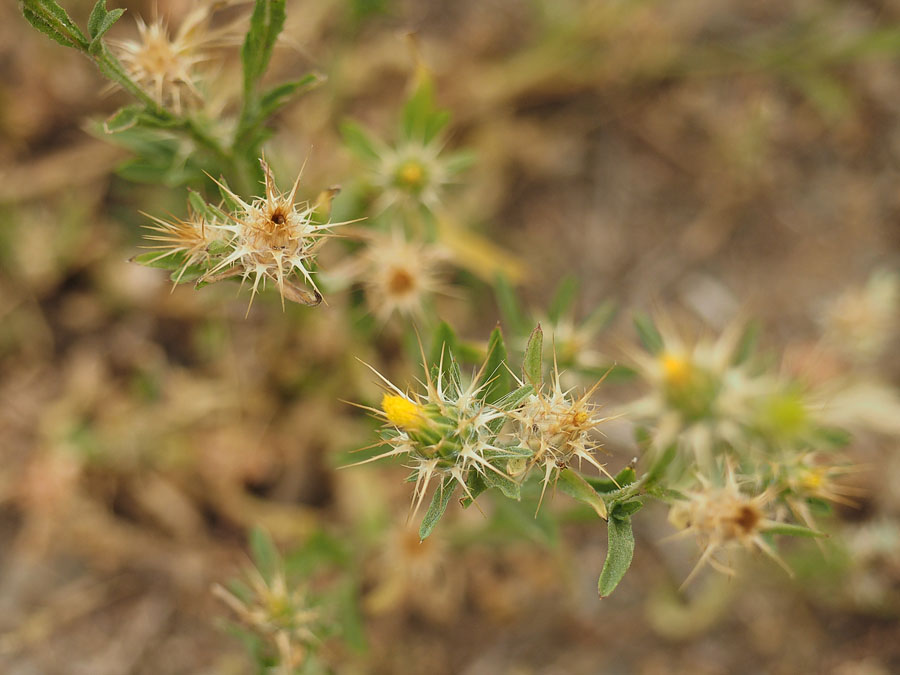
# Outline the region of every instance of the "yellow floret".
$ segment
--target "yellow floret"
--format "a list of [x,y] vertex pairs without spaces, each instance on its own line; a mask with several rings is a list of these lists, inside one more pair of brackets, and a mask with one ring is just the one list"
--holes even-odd
[[677,385],[685,382],[690,376],[692,370],[690,361],[688,359],[668,353],[661,355],[661,364],[665,379],[668,383]]
[[382,401],[382,408],[388,421],[399,428],[408,430],[420,428],[423,422],[420,412],[419,406],[402,396],[390,394],[385,394]]

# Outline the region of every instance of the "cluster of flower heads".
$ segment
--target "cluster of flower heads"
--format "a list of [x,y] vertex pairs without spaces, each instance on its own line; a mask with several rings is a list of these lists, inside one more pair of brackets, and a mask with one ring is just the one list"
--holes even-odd
[[158,251],[138,256],[135,261],[148,265],[171,269],[174,282],[195,281],[199,284],[211,283],[229,278],[237,278],[251,285],[251,301],[268,281],[275,284],[282,298],[305,305],[318,305],[323,298],[313,277],[315,259],[318,249],[332,234],[330,229],[344,223],[321,222],[334,191],[325,191],[316,202],[296,201],[300,174],[288,192],[282,192],[277,187],[268,164],[260,159],[264,174],[265,195],[245,202],[222,182],[217,182],[224,199],[219,205],[206,204],[196,193],[191,194],[192,211],[187,219],[166,220],[153,216],[147,238]]
[[[383,442],[390,446],[389,450],[360,463],[396,456],[404,458],[415,482],[412,512],[418,511],[433,480],[438,478],[432,508],[441,503],[439,517],[456,488],[461,488],[466,502],[473,502],[487,487],[497,487],[507,496],[518,497],[520,485],[534,467],[540,467],[543,485],[541,497],[549,484],[571,463],[585,461],[605,474],[605,469],[593,455],[598,446],[594,432],[603,420],[590,400],[598,385],[578,396],[562,390],[559,383],[559,372],[555,370],[549,388],[537,378],[512,378],[511,387],[499,385],[509,374],[499,329],[492,336],[487,359],[466,384],[452,353],[442,350],[440,362],[431,367],[425,362],[424,393],[407,393],[376,371],[385,388],[380,408],[364,407],[384,422]],[[433,526],[431,522],[420,531],[424,538]]]
[[[774,552],[760,536],[777,522],[784,530],[792,517],[811,530],[815,529],[814,510],[827,510],[829,503],[852,505],[857,489],[841,483],[841,478],[857,469],[844,461],[840,451],[847,437],[820,421],[813,398],[799,381],[772,373],[753,356],[749,330],[736,324],[728,327],[718,339],[690,345],[678,337],[670,326],[660,329],[650,322],[638,323],[649,352],[635,355],[637,369],[652,390],[626,410],[639,424],[651,457],[673,456],[669,474],[672,485],[681,489],[686,500],[673,503],[670,520],[697,537],[703,551],[701,560],[724,572],[729,567],[715,558],[716,552],[733,544],[759,548],[774,558]],[[803,533],[797,528],[789,534]]]

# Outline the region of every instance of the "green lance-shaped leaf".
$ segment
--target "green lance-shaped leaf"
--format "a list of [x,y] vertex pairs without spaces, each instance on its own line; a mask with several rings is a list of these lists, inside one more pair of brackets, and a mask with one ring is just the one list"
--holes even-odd
[[557,484],[560,490],[572,497],[587,504],[593,508],[600,518],[606,520],[608,516],[607,508],[605,502],[591,486],[581,475],[569,468],[565,468],[560,471]]
[[266,581],[270,582],[278,571],[281,564],[281,558],[270,536],[265,530],[257,526],[251,530],[249,537],[249,542],[252,558],[258,570]]
[[623,469],[616,475],[614,480],[606,477],[585,477],[585,480],[591,485],[593,489],[599,493],[612,493],[633,483],[636,479],[636,473],[633,467],[629,466]]
[[130,261],[147,267],[170,270],[179,270],[184,264],[185,260],[183,252],[153,251],[137,255],[131,258]]
[[63,45],[84,51],[88,50],[89,42],[83,33],[58,3],[53,0],[24,0],[20,5],[23,15],[37,30]]
[[746,362],[753,354],[756,348],[759,339],[760,331],[760,323],[754,320],[747,323],[739,341],[733,357],[733,365],[740,365]]
[[263,94],[260,99],[260,106],[259,115],[262,120],[268,118],[293,99],[309,91],[325,81],[325,76],[311,73],[299,79],[275,86]]
[[443,481],[434,494],[432,500],[420,526],[419,533],[420,539],[423,540],[429,536],[438,522],[444,514],[449,503],[458,485],[454,477],[448,476]]
[[608,522],[608,550],[606,559],[598,581],[598,591],[601,598],[609,596],[620,582],[629,568],[632,561],[635,543],[632,528],[630,515],[623,517],[612,517]]
[[763,527],[762,530],[765,534],[778,535],[795,536],[799,537],[816,538],[827,537],[827,534],[804,526],[787,523],[773,523]]
[[256,0],[253,12],[250,19],[250,28],[245,38],[241,52],[244,76],[244,86],[245,106],[255,97],[257,85],[267,69],[276,40],[284,26],[285,16],[285,0]]
[[532,384],[535,388],[539,388],[542,382],[542,358],[543,332],[540,324],[538,324],[531,333],[525,350],[523,362],[523,375],[526,382]]
[[441,364],[443,359],[445,371],[449,366],[450,360],[450,354],[457,354],[458,339],[452,327],[445,321],[441,321],[436,328],[432,337],[430,353],[428,362],[434,365]]
[[498,273],[495,278],[494,289],[498,305],[505,323],[516,336],[522,335],[529,330],[528,322],[520,306],[514,287],[503,273]]
[[553,324],[557,324],[563,315],[571,309],[578,290],[578,280],[573,276],[566,276],[559,285],[555,295],[548,309],[548,317]]
[[497,487],[505,497],[519,501],[521,497],[521,489],[519,483],[505,475],[503,475],[486,468],[484,475],[484,481],[488,487]]
[[662,337],[652,319],[647,315],[643,313],[637,313],[634,317],[634,324],[641,341],[646,349],[653,354],[658,354],[664,349],[664,343]]
[[105,8],[106,0],[98,0],[93,9],[90,15],[88,23],[88,32],[93,44],[102,38],[102,37],[118,20],[126,11],[120,8],[109,11]]
[[104,133],[113,134],[125,131],[135,126],[138,122],[143,110],[142,106],[130,105],[120,109],[107,119],[103,124]]
[[355,122],[348,120],[340,124],[340,130],[344,143],[348,149],[361,159],[368,162],[376,162],[380,161],[382,150],[380,142],[371,136],[362,126]]
[[486,359],[478,386],[484,386],[482,397],[485,402],[494,403],[508,393],[510,388],[509,384],[510,376],[505,364],[507,357],[507,352],[502,333],[498,325],[493,331],[489,339]]

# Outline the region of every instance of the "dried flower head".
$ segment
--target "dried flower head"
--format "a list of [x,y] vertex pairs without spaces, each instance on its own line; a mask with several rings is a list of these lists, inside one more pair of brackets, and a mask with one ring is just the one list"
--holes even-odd
[[289,585],[282,569],[275,570],[268,581],[254,566],[246,570],[247,584],[234,584],[234,588],[230,590],[218,584],[213,587],[214,594],[224,601],[252,631],[274,646],[278,654],[279,672],[290,673],[307,659],[311,647],[319,643],[314,630],[319,622],[319,612],[309,607],[304,589]]
[[144,89],[161,105],[170,107],[180,115],[183,106],[189,99],[198,100],[202,97],[196,86],[199,78],[196,66],[210,59],[208,49],[214,41],[213,35],[208,31],[211,8],[204,4],[190,11],[172,38],[165,18],[158,17],[148,24],[139,16],[136,20],[139,35],[138,40],[113,40],[109,41],[130,77]]
[[202,216],[190,210],[187,220],[175,218],[169,221],[144,213],[154,223],[144,227],[151,232],[145,235],[145,239],[153,243],[151,248],[162,250],[153,260],[158,262],[168,257],[178,257],[180,267],[173,280],[177,285],[189,267],[203,263],[210,259],[210,246],[219,238],[215,228],[209,226]]
[[[275,281],[282,297],[305,304],[318,304],[322,297],[312,277],[312,264],[319,246],[330,236],[328,229],[338,224],[316,224],[313,219],[317,206],[308,202],[294,203],[302,171],[298,175],[290,191],[285,193],[278,190],[268,164],[260,159],[264,174],[265,196],[246,202],[226,187],[219,184],[237,205],[237,209],[226,219],[211,225],[225,234],[233,250],[208,272],[207,277],[242,275],[245,280],[252,277],[252,300],[266,279]],[[296,273],[313,289],[313,297],[291,280]]]
[[723,486],[714,486],[710,480],[699,475],[700,488],[686,493],[687,500],[677,502],[670,508],[669,521],[682,532],[675,536],[695,536],[703,551],[699,560],[683,584],[688,584],[705,564],[725,574],[733,575],[734,571],[714,556],[718,551],[736,546],[750,549],[757,548],[773,559],[791,575],[790,570],[762,536],[765,530],[777,524],[766,516],[765,506],[775,496],[769,491],[751,497],[741,490],[733,470],[729,468]]
[[378,236],[372,240],[361,255],[361,269],[357,276],[365,285],[368,303],[379,320],[385,322],[395,313],[407,318],[416,317],[420,318],[424,315],[426,303],[433,294],[443,290],[438,276],[440,264],[446,257],[438,246],[408,241],[399,229],[395,229],[389,236]]
[[549,390],[541,386],[535,393],[528,396],[520,407],[510,413],[510,417],[516,422],[515,433],[518,443],[533,453],[526,466],[540,465],[544,471],[542,497],[547,486],[558,472],[575,459],[586,461],[605,474],[609,475],[603,466],[597,462],[592,452],[600,446],[594,440],[594,430],[607,419],[597,416],[597,406],[589,401],[602,381],[602,379],[578,398],[571,397],[571,391],[563,391],[560,384],[560,372],[555,366]]

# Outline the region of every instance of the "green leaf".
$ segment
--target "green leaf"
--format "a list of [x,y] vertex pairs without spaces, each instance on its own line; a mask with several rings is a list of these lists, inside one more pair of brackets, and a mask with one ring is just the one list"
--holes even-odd
[[572,497],[587,504],[593,508],[601,519],[607,520],[608,515],[607,508],[605,503],[595,490],[591,486],[581,475],[569,468],[564,468],[559,473],[559,478],[557,484],[560,490]]
[[503,318],[506,324],[512,331],[514,335],[522,335],[529,330],[528,322],[520,308],[516,292],[512,285],[506,276],[501,273],[495,277],[494,288],[497,302]]
[[[526,398],[535,392],[534,388],[530,385],[526,385],[507,394],[493,403],[496,408],[507,411],[512,411]],[[498,434],[506,421],[504,417],[499,417],[489,422],[488,427],[494,434]]]
[[615,503],[611,511],[611,519],[621,519],[632,515],[643,507],[643,502],[638,499]]
[[90,15],[88,23],[88,32],[93,44],[99,40],[118,20],[126,11],[120,8],[111,11],[107,11],[105,5],[107,0],[98,0],[93,9]]
[[243,68],[245,107],[258,110],[258,105],[252,101],[256,95],[257,84],[267,69],[276,40],[284,26],[285,16],[285,0],[256,0],[253,12],[250,19],[250,27],[244,41],[241,52]]
[[488,342],[488,350],[481,377],[477,383],[479,387],[484,387],[481,393],[481,399],[488,403],[494,403],[509,392],[509,373],[506,369],[505,364],[507,357],[507,353],[501,329],[498,325],[492,332]]
[[659,482],[672,462],[675,458],[677,453],[677,446],[674,442],[666,448],[656,459],[647,473],[645,483],[647,487],[651,487]]
[[523,362],[523,374],[525,381],[531,384],[536,388],[540,387],[542,383],[542,356],[543,332],[540,324],[538,324],[531,333],[525,350]]
[[435,109],[433,84],[430,78],[422,78],[418,85],[404,105],[401,116],[401,133],[403,138],[427,144],[444,128],[449,121],[449,112]]
[[804,526],[787,523],[774,523],[763,528],[762,531],[768,535],[781,535],[814,538],[818,538],[827,537],[827,534]]
[[651,318],[647,315],[643,313],[637,313],[634,317],[634,324],[641,341],[646,349],[652,354],[658,354],[664,349],[664,343],[662,337]]
[[419,533],[420,539],[423,540],[429,536],[440,519],[443,515],[458,485],[456,481],[452,476],[447,476],[435,492],[430,505],[426,513],[420,526]]
[[760,333],[760,323],[754,320],[747,323],[738,342],[732,361],[732,364],[736,366],[745,363],[753,354],[757,345]]
[[175,270],[179,268],[183,265],[183,257],[169,252],[161,251],[153,251],[141,254],[131,258],[130,261],[147,267],[171,270]]
[[466,479],[466,487],[465,496],[460,499],[460,503],[464,508],[468,508],[480,494],[486,491],[489,487],[479,472],[475,471],[470,471]]
[[614,590],[626,573],[632,561],[635,545],[630,517],[627,516],[623,518],[612,517],[608,522],[608,550],[606,559],[598,581],[598,591],[601,598],[609,596]]
[[429,362],[433,365],[441,364],[442,358],[445,363],[445,369],[449,361],[449,354],[456,354],[458,341],[455,333],[452,327],[445,321],[441,321],[435,330],[432,341],[429,357]]
[[103,129],[106,134],[113,134],[122,132],[135,126],[139,119],[143,110],[142,106],[132,105],[121,108],[106,120],[103,124]]
[[504,496],[518,501],[521,497],[521,488],[519,483],[512,479],[486,468],[483,478],[488,487],[495,487],[499,489]]
[[367,161],[379,162],[383,150],[380,146],[380,142],[375,139],[360,125],[350,120],[343,122],[340,126],[341,135],[347,148],[361,159]]
[[249,542],[252,558],[258,570],[266,581],[270,583],[278,571],[281,564],[281,558],[269,534],[259,526],[252,527],[249,537]]
[[593,489],[599,493],[611,493],[633,483],[636,479],[636,474],[633,467],[629,466],[620,471],[615,477],[615,481],[604,477],[594,477],[588,476],[584,479],[590,484]]
[[89,42],[83,33],[58,3],[53,0],[24,0],[20,5],[25,18],[39,31],[63,45],[84,51],[88,48]]
[[300,79],[284,83],[276,86],[261,95],[259,116],[264,119],[269,117],[293,99],[309,91],[325,81],[325,76],[314,73],[310,73]]
[[559,285],[555,295],[548,309],[548,316],[551,322],[555,325],[565,313],[571,309],[578,290],[578,280],[573,276],[566,276]]

